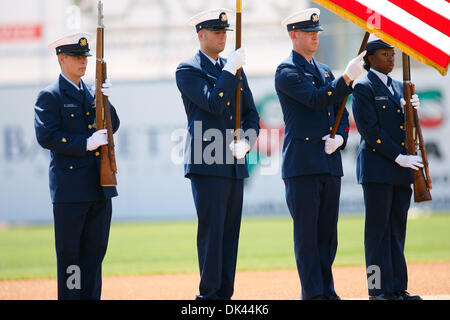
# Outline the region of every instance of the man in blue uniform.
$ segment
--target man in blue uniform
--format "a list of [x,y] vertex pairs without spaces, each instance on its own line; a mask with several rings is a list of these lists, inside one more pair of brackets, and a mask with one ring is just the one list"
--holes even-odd
[[259,131],[259,118],[245,74],[242,71],[241,90],[241,136],[242,140],[234,142],[234,128],[236,89],[240,80],[235,76],[236,72],[245,62],[245,49],[240,49],[232,52],[226,60],[218,55],[223,51],[226,43],[226,32],[229,28],[228,17],[232,10],[219,9],[202,12],[190,19],[190,25],[195,26],[200,44],[200,51],[191,58],[181,63],[176,70],[176,82],[182,96],[188,123],[188,133],[185,152],[185,177],[190,179],[194,201],[198,217],[197,246],[200,275],[199,294],[195,299],[230,299],[233,293],[243,198],[243,179],[249,177],[247,165],[246,155],[255,142]]
[[275,85],[284,116],[285,128],[283,149],[282,176],[285,183],[287,204],[293,219],[295,256],[302,289],[302,299],[340,299],[335,293],[331,268],[337,248],[337,226],[342,169],[340,150],[345,147],[349,129],[348,112],[344,112],[335,138],[329,138],[342,99],[352,92],[351,81],[356,79],[362,72],[361,60],[365,52],[349,62],[343,75],[335,79],[329,67],[312,58],[319,45],[318,33],[323,30],[319,22],[320,9],[311,8],[296,13],[285,19],[282,24],[288,31],[293,44],[293,50],[290,56],[278,66],[275,77]]
[[[37,140],[42,147],[50,150],[51,159],[49,170],[50,191],[53,208],[57,265],[58,299],[101,299],[101,265],[107,248],[112,210],[111,198],[118,195],[115,187],[101,187],[99,178],[100,158],[99,146],[107,144],[106,129],[95,131],[95,108],[93,96],[81,78],[85,73],[89,51],[89,33],[77,33],[62,38],[50,44],[49,48],[55,50],[61,69],[61,73],[58,80],[40,92],[35,105],[35,129]],[[120,123],[114,108],[111,105],[111,115],[114,133],[118,128]],[[113,88],[108,80],[103,85],[102,92],[109,97]]]
[[[365,205],[365,252],[370,300],[419,300],[421,297],[410,295],[407,291],[407,269],[404,255],[407,215],[411,197],[412,169],[416,170],[423,166],[421,156],[407,155],[405,144],[406,135],[405,128],[403,89],[402,83],[391,79],[389,73],[394,69],[394,47],[371,35],[366,48],[365,67],[369,73],[354,87],[352,108],[356,124],[361,137],[361,141],[357,156],[357,178],[363,189]],[[375,270],[379,270],[380,282],[379,288],[369,280]],[[418,109],[420,104],[418,96],[413,94],[411,104]]]

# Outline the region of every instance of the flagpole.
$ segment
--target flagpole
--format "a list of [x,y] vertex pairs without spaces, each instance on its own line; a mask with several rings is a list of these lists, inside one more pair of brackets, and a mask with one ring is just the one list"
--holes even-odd
[[[234,136],[236,142],[240,141],[241,117],[241,67],[237,71],[236,77],[240,80],[236,89],[235,113],[235,138]],[[241,48],[241,35],[242,19],[241,15],[242,9],[242,0],[237,0],[236,5],[236,50]]]

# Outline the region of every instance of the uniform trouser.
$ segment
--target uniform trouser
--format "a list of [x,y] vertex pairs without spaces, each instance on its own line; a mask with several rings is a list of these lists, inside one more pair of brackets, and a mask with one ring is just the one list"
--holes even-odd
[[[412,191],[410,185],[398,185],[375,183],[362,183],[364,195],[365,207],[365,249],[366,267],[372,266],[367,274],[368,278],[368,289],[369,295],[373,296],[385,293],[390,293],[407,289],[407,268],[404,253],[407,219],[407,214],[410,204]],[[376,280],[374,270],[378,270],[381,277],[378,285]]]
[[112,211],[111,199],[97,201],[73,203],[53,203],[55,239],[55,243],[57,258],[57,266],[58,300],[64,300],[82,299],[85,300],[98,300],[101,296],[102,276],[101,265],[107,249]]
[[243,179],[234,179],[230,178],[196,175],[190,175],[193,196],[198,218],[197,247],[200,275],[199,294],[195,299],[230,299],[234,291],[234,284],[242,209],[243,195]]
[[302,176],[285,179],[287,205],[293,218],[294,232],[294,245],[297,267],[301,283],[302,299],[308,299],[318,295],[332,296],[336,294],[332,274],[332,266],[337,248],[337,223],[338,219],[341,178],[327,174]]

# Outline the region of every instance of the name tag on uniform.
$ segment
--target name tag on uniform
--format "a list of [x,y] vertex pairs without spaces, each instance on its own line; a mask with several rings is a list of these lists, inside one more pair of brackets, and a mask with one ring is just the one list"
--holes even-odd
[[386,96],[375,96],[375,100],[388,100],[388,97]]
[[213,79],[217,80],[217,78],[209,74],[207,74],[207,76]]
[[64,107],[67,108],[75,108],[80,107],[78,105],[70,104],[64,104]]

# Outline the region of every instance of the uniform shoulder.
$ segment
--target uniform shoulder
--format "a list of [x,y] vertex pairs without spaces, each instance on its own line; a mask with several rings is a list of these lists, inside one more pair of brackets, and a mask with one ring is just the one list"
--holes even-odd
[[373,84],[370,80],[366,75],[355,82],[353,86],[353,95],[365,96],[368,97],[374,95],[374,91]]
[[293,60],[292,55],[289,56],[281,62],[278,66],[278,68],[284,68],[295,67]]
[[38,97],[52,97],[56,96],[60,94],[59,81],[59,80],[50,84],[44,88],[40,91]]
[[289,56],[289,57],[282,61],[278,66],[276,72],[277,75],[292,73],[294,72],[297,73],[298,71],[293,61],[292,56]]
[[176,71],[182,70],[185,69],[190,69],[192,68],[201,70],[200,62],[197,56],[197,55],[194,56],[181,62],[178,66]]
[[355,82],[354,87],[355,89],[358,86],[364,87],[368,87],[371,86],[371,82],[367,75],[364,76],[360,78]]

